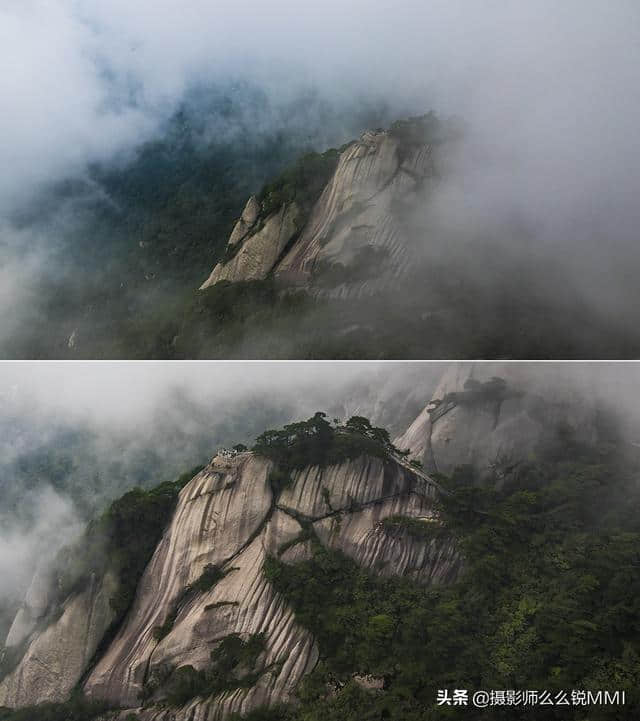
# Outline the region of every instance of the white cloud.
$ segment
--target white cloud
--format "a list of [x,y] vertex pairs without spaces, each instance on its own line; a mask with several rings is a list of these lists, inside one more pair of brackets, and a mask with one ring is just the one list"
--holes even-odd
[[535,229],[534,242],[572,271],[572,278],[594,304],[611,294],[620,306],[629,287],[614,280],[638,265],[637,230],[640,225],[640,145],[635,140],[640,119],[640,97],[636,91],[640,52],[640,6],[633,0],[605,3],[588,0],[510,2],[503,0],[415,0],[294,3],[290,0],[252,1],[211,0],[5,0],[0,10],[0,93],[4,99],[0,122],[0,215],[26,199],[44,182],[81,171],[89,161],[108,159],[150,137],[194,84],[243,77],[263,87],[275,105],[297,96],[302,88],[312,87],[338,105],[354,98],[384,99],[401,114],[410,108],[460,114],[471,129],[460,160],[442,191],[441,211],[461,227],[499,229],[502,221],[518,214]]

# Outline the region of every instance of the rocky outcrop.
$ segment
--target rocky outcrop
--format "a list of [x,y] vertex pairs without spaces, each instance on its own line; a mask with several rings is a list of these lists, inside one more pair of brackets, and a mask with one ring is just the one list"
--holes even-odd
[[18,647],[26,641],[36,628],[37,624],[45,618],[51,599],[51,590],[53,581],[46,564],[38,568],[26,593],[23,605],[18,611],[5,641],[5,646],[9,648]]
[[[68,601],[60,618],[43,631],[27,630],[34,637],[19,668],[2,682],[0,702],[11,707],[47,700],[64,700],[82,677],[86,697],[106,700],[122,710],[121,719],[134,712],[141,721],[212,721],[291,700],[301,680],[318,662],[318,650],[312,634],[298,623],[289,603],[273,589],[262,569],[269,556],[294,564],[309,557],[316,542],[341,551],[376,574],[406,576],[426,584],[452,581],[460,570],[460,557],[451,541],[416,536],[386,520],[408,518],[431,525],[439,525],[433,503],[439,488],[424,474],[416,475],[410,468],[390,458],[362,457],[324,467],[312,466],[292,473],[290,484],[276,496],[271,487],[272,462],[248,452],[235,455],[220,454],[182,489],[173,517],[139,583],[133,605],[108,646],[100,652],[92,668],[88,666],[110,622],[108,599],[113,579],[107,578]],[[212,651],[227,638],[249,639],[259,635],[266,640],[255,661],[250,683],[210,696],[196,696],[177,709],[166,704],[167,689],[179,668],[209,669]],[[30,603],[34,610],[46,604],[46,584],[34,584]]]
[[302,225],[299,237],[290,245],[296,233],[294,204],[284,204],[278,212],[261,221],[258,201],[252,196],[229,239],[227,254],[235,256],[218,264],[201,288],[206,288],[221,280],[246,280],[265,277],[271,272],[285,285],[303,286],[316,295],[336,297],[359,296],[375,293],[409,271],[413,257],[412,244],[404,220],[407,208],[411,208],[434,175],[431,144],[425,142],[408,142],[392,132],[368,131],[359,140],[346,147],[340,155],[336,170]]
[[[258,660],[261,675],[252,686],[223,693],[214,698],[195,698],[176,713],[175,709],[149,708],[142,711],[139,718],[167,721],[177,718],[198,721],[224,718],[233,713],[245,713],[256,707],[288,700],[302,677],[315,666],[318,656],[312,635],[297,624],[292,611],[265,580],[262,569],[266,555],[265,538],[270,532],[266,530],[235,558],[225,577],[209,593],[204,593],[181,611],[170,634],[155,649],[148,668],[147,683],[152,685],[156,678],[161,679],[168,669],[190,664],[197,668],[206,667],[212,650],[220,640],[236,632],[245,638],[257,633],[265,633],[268,639],[267,648]],[[161,689],[152,701],[163,698]]]
[[421,460],[427,469],[448,474],[461,465],[472,465],[481,477],[500,471],[532,458],[541,441],[551,437],[562,427],[580,440],[593,443],[598,437],[598,402],[575,385],[575,374],[566,373],[561,365],[486,364],[458,363],[448,367],[429,402],[403,435],[394,441],[399,447],[411,449],[412,457]]
[[258,218],[255,197],[251,197],[242,216],[236,225],[229,240],[229,254],[233,256],[228,262],[223,261],[217,264],[209,277],[199,290],[203,290],[222,280],[233,281],[243,281],[265,279],[293,237],[298,231],[297,222],[300,212],[295,202],[286,204],[262,221]]
[[435,488],[427,485],[413,474],[396,463],[385,459],[364,456],[333,466],[324,467],[310,466],[298,471],[294,472],[291,485],[283,490],[277,506],[290,512],[308,519],[317,520],[339,512],[350,512],[365,506],[379,504],[388,499],[403,498],[408,503],[412,495],[419,493],[431,499],[435,496]]
[[[142,698],[145,685],[156,658],[163,661],[169,658],[175,659],[187,632],[182,615],[177,618],[172,632],[160,643],[157,639],[157,629],[168,621],[185,589],[200,577],[209,563],[222,568],[239,554],[263,525],[273,501],[267,479],[271,464],[265,460],[246,455],[238,459],[217,458],[184,488],[172,521],[141,579],[133,608],[113,642],[94,668],[85,684],[87,696],[105,699],[119,706],[137,706]],[[183,663],[205,662],[199,655],[205,651],[200,647],[185,656]]]
[[453,541],[449,539],[445,542],[435,536],[427,541],[413,536],[400,526],[395,530],[385,524],[384,519],[403,517],[418,518],[422,523],[438,525],[438,520],[426,496],[412,495],[408,500],[401,497],[388,500],[351,513],[342,513],[317,521],[313,526],[323,544],[342,551],[362,566],[386,576],[405,576],[421,582],[444,583],[453,581],[460,570],[460,557]]
[[360,295],[374,292],[407,271],[412,260],[411,243],[403,228],[403,204],[410,205],[433,173],[431,145],[421,144],[403,148],[400,140],[387,132],[368,132],[341,154],[335,174],[313,209],[301,236],[274,270],[277,277],[305,282],[319,294],[337,296]]
[[246,205],[240,218],[234,227],[228,242],[229,246],[234,246],[246,238],[254,227],[258,219],[260,212],[260,205],[255,196],[251,196]]
[[0,682],[0,706],[13,707],[32,705],[46,701],[64,701],[79,681],[97,650],[103,636],[114,620],[115,614],[109,602],[117,587],[117,579],[108,573],[101,579],[93,578],[87,588],[68,599],[52,620],[42,617],[33,622],[33,615],[28,625],[24,624],[25,615],[31,612],[27,609],[21,609],[7,641],[8,646],[15,642],[28,645],[16,669]]

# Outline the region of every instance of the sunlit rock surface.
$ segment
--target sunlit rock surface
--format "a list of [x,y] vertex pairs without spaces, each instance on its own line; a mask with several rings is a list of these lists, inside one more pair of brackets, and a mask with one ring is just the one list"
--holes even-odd
[[[295,203],[286,204],[266,219],[261,227],[253,227],[259,225],[255,215],[255,208],[250,201],[242,217],[237,223],[229,241],[229,246],[241,245],[231,260],[217,264],[209,277],[199,289],[203,290],[222,280],[239,281],[260,280],[266,277],[298,229],[296,222],[299,215],[299,209]],[[253,217],[253,223],[248,222]]]
[[261,224],[258,201],[252,196],[228,240],[229,251],[241,247],[230,261],[218,263],[201,289],[206,288],[222,280],[238,281],[264,278],[271,272],[285,285],[303,286],[316,295],[334,297],[357,297],[369,295],[387,286],[410,269],[414,255],[414,244],[406,228],[405,215],[434,176],[432,145],[425,143],[405,143],[388,131],[366,131],[359,140],[347,146],[340,155],[336,170],[301,228],[297,228],[298,210],[294,203],[284,205]]
[[[275,498],[269,480],[272,462],[248,452],[235,455],[220,454],[182,489],[174,515],[139,583],[134,604],[111,641],[88,666],[109,623],[107,579],[99,589],[90,588],[67,604],[62,617],[35,636],[19,668],[2,683],[4,705],[21,706],[48,700],[64,700],[82,677],[84,694],[93,699],[105,699],[122,710],[121,718],[134,711],[142,721],[209,721],[293,700],[299,683],[318,661],[318,648],[311,633],[299,625],[289,604],[274,590],[262,571],[269,555],[291,564],[310,558],[313,541],[341,551],[376,574],[406,576],[426,584],[453,581],[460,567],[459,555],[450,541],[422,540],[384,521],[390,517],[409,517],[430,524],[440,524],[434,508],[437,486],[391,459],[362,457],[323,468],[310,467],[294,472],[291,483]],[[172,671],[183,666],[206,669],[215,645],[233,633],[244,639],[264,633],[265,647],[256,660],[255,678],[251,685],[206,698],[196,697],[179,709],[166,706],[163,682]],[[220,571],[220,578],[207,587],[193,590],[193,585],[212,564]],[[37,670],[36,659],[44,661],[48,670]]]

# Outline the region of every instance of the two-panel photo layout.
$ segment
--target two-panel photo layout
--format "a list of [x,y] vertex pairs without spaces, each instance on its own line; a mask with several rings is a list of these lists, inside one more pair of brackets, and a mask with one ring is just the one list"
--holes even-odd
[[418,1],[252,0],[0,0],[0,721],[633,721],[640,718],[640,4],[633,0]]

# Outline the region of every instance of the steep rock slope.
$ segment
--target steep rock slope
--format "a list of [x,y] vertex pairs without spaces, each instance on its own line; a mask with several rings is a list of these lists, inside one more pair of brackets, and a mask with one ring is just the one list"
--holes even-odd
[[264,279],[271,270],[298,229],[297,222],[300,212],[296,203],[285,204],[277,211],[268,216],[263,222],[259,223],[256,210],[257,202],[253,195],[249,200],[241,218],[237,223],[230,237],[227,252],[231,257],[228,261],[217,264],[209,277],[200,289],[205,289],[220,281],[255,280]]
[[[319,655],[311,634],[297,624],[292,611],[265,579],[262,570],[267,555],[276,555],[290,564],[308,557],[310,530],[325,544],[340,549],[365,566],[381,573],[409,575],[427,583],[453,579],[461,563],[451,544],[423,543],[407,534],[387,530],[382,522],[388,516],[405,515],[435,521],[433,510],[434,487],[391,460],[364,457],[327,467],[309,467],[293,473],[291,486],[273,499],[267,481],[270,463],[245,453],[230,460],[219,456],[184,491],[175,518],[148,570],[149,581],[142,580],[136,606],[121,633],[87,680],[85,690],[91,698],[108,698],[117,705],[135,707],[144,691],[151,688],[150,706],[136,710],[147,721],[223,719],[230,714],[289,700],[303,676],[314,668]],[[181,603],[170,632],[159,642],[152,642],[154,628],[173,612],[181,587],[197,578],[205,560],[178,580],[160,584],[175,590],[161,597],[152,590],[151,579],[163,574],[158,565],[167,566],[165,546],[182,559],[182,566],[189,567],[188,550],[195,541],[180,530],[186,516],[195,527],[205,524],[212,514],[218,514],[217,528],[221,538],[237,521],[233,501],[220,499],[201,506],[199,511],[189,507],[204,493],[219,494],[232,481],[243,505],[249,497],[261,510],[259,522],[249,524],[235,554],[209,552],[205,561],[219,563],[224,576],[213,587]],[[248,687],[229,690],[210,698],[196,697],[179,710],[163,707],[163,683],[171,669],[187,664],[206,669],[212,648],[233,633],[245,638],[266,633],[266,647],[257,660],[257,681]],[[215,485],[202,480],[223,473]]]
[[411,457],[421,460],[428,470],[450,474],[457,466],[468,464],[475,467],[482,477],[499,468],[503,469],[531,457],[539,443],[562,429],[584,442],[595,442],[598,437],[598,406],[597,401],[575,385],[575,374],[568,376],[560,366],[540,366],[536,368],[509,363],[484,364],[458,363],[447,368],[429,402],[406,431],[395,442],[399,447],[411,449]]
[[310,283],[321,293],[334,295],[366,294],[406,272],[411,262],[411,244],[404,232],[402,221],[402,205],[411,203],[433,172],[431,145],[419,144],[403,147],[400,140],[387,132],[368,132],[343,152],[334,176],[321,195],[299,239],[275,269],[276,277]]
[[[201,288],[205,288],[221,280],[237,281],[264,278],[271,272],[284,284],[302,286],[317,295],[336,297],[351,297],[372,294],[409,270],[412,260],[412,243],[402,218],[434,177],[433,144],[426,140],[427,134],[407,133],[393,128],[389,131],[368,131],[341,152],[335,171],[297,233],[294,226],[301,218],[293,213],[291,204],[284,204],[264,220],[258,220],[255,197],[250,199],[229,240],[227,254],[231,259],[218,264]],[[424,129],[426,119],[416,119],[418,126]]]
[[[430,524],[439,524],[433,503],[439,488],[428,478],[389,458],[363,456],[324,467],[313,466],[293,471],[289,485],[280,491],[272,482],[273,462],[248,452],[236,455],[220,454],[182,489],[173,517],[138,585],[135,601],[115,636],[90,668],[89,664],[108,625],[108,589],[105,582],[100,589],[90,588],[70,601],[61,617],[44,631],[34,630],[30,648],[15,673],[4,679],[4,704],[15,707],[65,698],[82,676],[84,693],[91,699],[106,700],[123,710],[120,719],[134,711],[142,721],[209,721],[290,700],[302,678],[316,666],[319,652],[312,634],[298,623],[292,609],[266,578],[262,569],[269,556],[290,564],[309,558],[312,542],[341,550],[370,571],[384,575],[403,575],[427,584],[453,581],[460,568],[460,557],[451,541],[437,537],[422,539],[385,519],[409,517]],[[171,700],[170,690],[182,673],[196,674],[211,668],[213,652],[235,638],[239,643],[262,639],[254,657],[235,682],[212,693],[195,693],[179,701]],[[63,671],[64,683],[55,684],[60,677],[47,670],[46,682],[32,669],[42,659],[51,670],[73,662],[73,669]]]
[[138,705],[154,654],[164,658],[163,649],[170,650],[181,638],[179,621],[161,645],[156,638],[156,629],[163,626],[174,610],[184,589],[199,578],[208,564],[222,566],[240,553],[261,526],[270,509],[272,500],[267,480],[270,462],[246,455],[240,461],[232,463],[222,459],[206,468],[182,490],[179,503],[169,528],[160,543],[140,583],[134,605],[119,633],[91,673],[85,685],[88,695],[107,699],[115,704],[125,706]]
[[24,654],[15,669],[0,682],[0,706],[17,707],[48,701],[64,701],[81,678],[105,633],[114,620],[115,614],[108,600],[117,588],[117,581],[111,573],[100,579],[92,578],[88,587],[70,597],[52,618],[49,607],[50,579],[39,574],[35,578],[24,605],[17,615],[6,642],[6,652],[16,652],[22,646],[26,647]]

